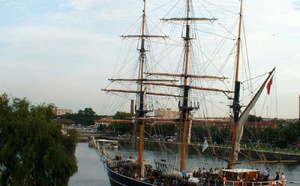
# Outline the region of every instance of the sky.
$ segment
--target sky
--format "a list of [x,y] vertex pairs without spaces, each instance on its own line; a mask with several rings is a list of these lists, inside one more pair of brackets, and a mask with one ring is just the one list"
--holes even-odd
[[[142,0],[28,0],[0,0],[0,93],[7,93],[10,97],[27,98],[32,104],[53,103],[61,108],[69,108],[75,112],[90,106],[97,114],[101,114],[104,94],[100,89],[105,88],[111,75],[110,71],[114,67],[121,40],[120,36],[136,18],[141,16]],[[244,0],[244,17],[247,27],[247,35],[249,56],[258,70],[272,69],[276,65],[276,89],[278,109],[278,118],[299,118],[300,70],[300,2],[296,0]],[[147,0],[150,7],[159,4],[162,0]],[[238,0],[226,0],[232,3],[239,3]]]

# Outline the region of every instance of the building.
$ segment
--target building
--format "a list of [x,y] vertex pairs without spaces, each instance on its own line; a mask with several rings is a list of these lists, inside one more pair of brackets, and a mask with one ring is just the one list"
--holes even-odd
[[53,106],[53,111],[55,115],[59,116],[60,115],[64,115],[68,113],[70,114],[74,114],[73,113],[72,109],[68,109],[58,108],[57,106]]
[[154,117],[171,118],[169,119],[179,118],[179,111],[171,110],[169,107],[168,109],[164,109],[160,108],[161,109],[154,110]]
[[112,116],[108,116],[105,118],[103,118],[99,120],[95,120],[94,123],[95,121],[94,126],[96,128],[97,128],[101,125],[109,126],[110,122],[107,122],[107,120],[112,120]]
[[257,128],[261,130],[262,131],[263,131],[268,127],[276,128],[277,126],[277,122],[275,121],[261,121],[259,122],[247,122],[246,125],[251,128]]
[[[221,119],[207,120],[206,122],[204,121],[198,121],[196,120],[195,124],[201,126],[215,126],[219,128],[220,129],[231,129],[233,126],[233,121],[230,120],[230,118],[224,118],[223,120]],[[267,121],[253,122],[247,121],[244,125],[250,128],[261,129],[259,130],[263,131],[268,127],[276,128],[277,126],[278,121],[276,120],[271,120]]]

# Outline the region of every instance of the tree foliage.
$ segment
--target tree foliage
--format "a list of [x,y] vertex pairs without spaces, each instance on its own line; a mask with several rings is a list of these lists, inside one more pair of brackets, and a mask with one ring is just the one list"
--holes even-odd
[[196,126],[192,128],[192,140],[196,142],[202,142],[206,139],[208,139],[208,142],[213,143],[221,144],[226,142],[231,139],[231,134],[229,129],[221,129],[216,126],[206,126],[208,127],[200,126]]
[[252,141],[254,142],[260,140],[264,143],[268,143],[273,145],[276,147],[285,148],[289,146],[290,145],[295,145],[295,144],[299,138],[300,134],[299,121],[298,122],[285,124],[287,126],[282,126],[284,125],[280,124],[276,127],[266,127],[264,131],[263,131],[258,128],[250,128],[246,126],[245,127],[245,131],[243,137],[245,139],[253,139]]
[[[264,131],[259,127],[255,127],[253,128],[245,125],[244,129],[244,133],[242,139],[242,143],[254,143],[261,142],[267,144],[271,144],[277,147],[284,148],[290,145],[295,145],[300,138],[300,121],[296,122],[287,124],[287,126],[283,126],[280,124],[276,127],[266,127]],[[216,126],[199,126],[196,125],[192,127],[191,136],[191,140],[194,142],[202,142],[206,139],[208,139],[210,143],[215,143],[220,144],[224,143],[231,142],[232,138],[232,132],[230,128],[222,129]],[[173,125],[149,125],[145,124],[144,127],[145,137],[155,135],[171,136],[176,133],[180,133],[178,129],[180,127]],[[104,131],[109,130],[114,132],[114,134],[119,134],[132,133],[134,124],[114,123],[108,126],[104,125],[100,125],[98,128],[99,131]],[[120,119],[120,120],[132,117],[132,114],[124,112],[117,112],[113,117],[113,119]],[[249,122],[258,122],[263,121],[263,118],[252,115],[250,115],[248,119]],[[137,134],[139,131],[139,127],[135,131]],[[282,121],[276,121],[279,122],[284,122]]]
[[263,120],[262,117],[258,116],[260,117],[258,117],[254,115],[249,115],[248,120],[248,121],[253,122],[259,122]]
[[[109,125],[109,128],[112,132],[113,130],[115,134],[119,134],[130,133],[133,131],[133,124],[131,123],[113,123]],[[120,120],[132,117],[132,114],[125,112],[117,112],[113,117],[113,119],[118,119]]]
[[124,119],[132,117],[132,114],[125,112],[120,112],[118,111],[113,117],[113,119]]
[[70,119],[74,121],[78,124],[81,124],[86,126],[93,125],[94,125],[94,121],[99,119],[100,117],[94,112],[92,108],[86,108],[83,110],[79,110],[78,113],[76,113],[72,114],[68,113],[64,115],[60,116],[60,118],[66,119]]
[[104,124],[100,124],[97,129],[99,132],[105,132],[108,128],[108,126]]
[[2,184],[19,185],[68,185],[69,178],[78,170],[75,154],[75,150],[77,141],[77,135],[76,131],[72,130],[67,134],[63,134],[61,130],[61,125],[57,124],[53,121],[54,115],[52,109],[52,105],[45,105],[31,106],[27,99],[9,99],[5,93],[0,98],[0,164],[3,168],[1,178]]

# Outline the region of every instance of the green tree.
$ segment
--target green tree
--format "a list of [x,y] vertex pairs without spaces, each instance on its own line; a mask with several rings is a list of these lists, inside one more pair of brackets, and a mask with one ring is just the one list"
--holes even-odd
[[97,129],[99,132],[105,132],[108,128],[106,125],[102,124],[100,124]]
[[254,115],[249,115],[248,120],[248,121],[253,122],[259,122],[263,120],[262,117],[258,116],[260,117],[258,117]]
[[94,112],[92,108],[86,108],[83,110],[79,110],[78,113],[70,114],[68,113],[64,115],[60,116],[60,118],[69,119],[73,120],[74,121],[78,124],[81,124],[86,126],[93,125],[95,120],[97,120],[101,118]]
[[290,144],[294,144],[297,140],[298,138],[298,134],[296,129],[295,131],[295,126],[292,124],[290,124],[286,127],[285,127],[281,134],[282,134],[282,137],[286,143],[283,147],[286,147]]
[[131,118],[132,116],[132,114],[125,112],[120,112],[118,111],[113,117],[113,119],[122,119]]
[[262,135],[263,140],[266,142],[276,142],[279,138],[281,136],[280,133],[280,128],[268,127],[267,127],[264,132],[264,135]]
[[298,137],[300,134],[300,121],[298,121],[300,120],[296,121],[293,125],[297,131],[298,133]]
[[146,134],[151,136],[153,135],[157,135],[159,134],[165,136],[173,136],[176,131],[176,129],[175,125],[171,125],[165,124],[167,125],[144,125],[144,129]]
[[[109,125],[109,128],[112,132],[113,130],[116,134],[120,134],[129,133],[133,131],[133,124],[131,123],[113,123]],[[119,120],[123,120],[129,118],[133,117],[132,116],[132,114],[125,112],[120,112],[118,111],[113,117],[113,119]]]
[[203,141],[206,136],[207,138],[208,132],[207,134],[207,130],[203,129],[205,128],[201,126],[194,126],[192,132],[193,141],[198,141],[196,142],[201,141]]
[[57,124],[53,121],[54,115],[52,111],[52,105],[47,105],[43,104],[36,106],[31,106],[28,100],[15,98],[10,100],[5,93],[0,98],[0,164],[3,168],[1,177],[2,185],[68,185],[69,178],[78,170],[75,154],[75,150],[77,141],[77,134],[75,130],[71,130],[65,135],[61,130],[61,125]]

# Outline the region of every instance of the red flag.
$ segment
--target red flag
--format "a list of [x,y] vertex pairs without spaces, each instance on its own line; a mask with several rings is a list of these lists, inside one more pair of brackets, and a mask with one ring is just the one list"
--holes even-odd
[[271,84],[272,86],[273,76],[268,83],[266,87],[267,89],[267,94],[269,95],[270,94]]

